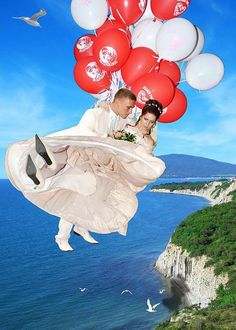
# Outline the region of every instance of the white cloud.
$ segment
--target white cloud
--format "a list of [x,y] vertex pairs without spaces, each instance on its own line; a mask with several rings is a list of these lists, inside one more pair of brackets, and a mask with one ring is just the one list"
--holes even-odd
[[210,107],[209,110],[216,113],[221,117],[231,116],[235,118],[236,118],[236,76],[232,75],[227,78],[228,79],[223,79],[217,87],[213,88],[213,89],[203,93],[200,93],[199,96],[203,98],[208,102]]
[[224,9],[223,7],[219,5],[219,3],[212,1],[210,3],[211,9],[215,11],[215,12],[219,14],[223,14],[224,13]]
[[[218,14],[223,15],[225,18],[225,15],[233,15],[232,4],[232,2],[227,0],[222,1],[218,0],[204,1],[206,0],[198,0],[199,3],[201,3],[201,7],[205,8],[208,6],[210,9],[211,10]],[[207,11],[209,12],[208,8]],[[190,6],[191,8],[191,3]]]
[[163,127],[160,127],[160,133],[164,139],[173,140],[178,141],[178,144],[185,145],[185,149],[194,148],[199,148],[206,149],[209,147],[221,147],[227,145],[231,145],[236,151],[236,76],[230,76],[221,82],[216,88],[199,94],[199,98],[202,98],[202,104],[204,104],[206,113],[211,115],[212,120],[207,123],[207,125],[195,124],[193,123],[186,128],[179,130],[174,130],[167,126]]
[[234,11],[232,9],[232,5],[233,5],[231,1],[226,1],[228,0],[222,1],[224,2],[217,0],[219,1],[211,1],[213,0],[209,1],[209,4],[212,10],[216,12],[216,13],[221,15],[224,16],[225,19],[226,15],[229,16],[233,17],[234,15]]
[[46,0],[42,0],[43,5],[45,9],[47,12],[48,19],[50,19],[50,16],[52,16],[61,22],[62,24],[69,23],[71,24],[72,19],[70,7],[70,2],[66,1],[50,0],[51,1]]
[[236,123],[236,118],[233,120],[223,120],[214,124],[215,125],[209,125],[208,129],[197,131],[190,130],[188,129],[180,131],[175,130],[163,130],[160,134],[165,138],[172,139],[180,141],[184,143],[188,143],[192,147],[196,146],[204,148],[210,146],[218,146],[222,145],[236,141],[236,129],[235,131]]
[[48,110],[47,105],[46,92],[47,86],[38,70],[30,69],[26,69],[23,74],[15,75],[13,83],[9,78],[9,82],[1,80],[0,85],[1,90],[3,90],[2,86],[4,86],[5,93],[1,95],[0,104],[0,124],[1,128],[0,135],[0,148],[5,147],[9,144],[17,140],[25,139],[30,137],[36,133],[45,134],[55,131],[57,127],[62,127],[65,121],[65,112],[53,109]]

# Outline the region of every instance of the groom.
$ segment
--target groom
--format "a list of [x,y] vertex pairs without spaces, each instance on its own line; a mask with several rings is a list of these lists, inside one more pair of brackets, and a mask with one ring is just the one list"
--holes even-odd
[[[122,88],[117,91],[111,104],[104,104],[100,107],[87,110],[82,117],[78,125],[73,128],[73,135],[106,137],[110,136],[113,137],[115,131],[124,129],[126,125],[129,121],[127,117],[131,114],[135,105],[136,97],[129,89]],[[59,229],[58,233],[55,237],[56,242],[62,251],[72,251],[73,249],[68,242],[73,225],[73,224],[61,218],[59,222]],[[75,225],[74,232],[79,234],[86,240],[92,243],[97,243],[90,235],[88,231],[85,230],[81,232]],[[58,132],[50,136],[64,134],[65,136],[67,130],[64,130],[63,133]],[[67,135],[70,135],[70,130],[69,128]]]

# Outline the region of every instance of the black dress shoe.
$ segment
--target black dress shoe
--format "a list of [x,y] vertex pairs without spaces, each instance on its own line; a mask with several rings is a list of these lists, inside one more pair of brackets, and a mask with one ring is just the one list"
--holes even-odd
[[78,236],[82,236],[80,234],[73,230],[73,233]]
[[37,185],[41,184],[40,183],[40,182],[37,176],[37,169],[30,155],[28,155],[26,167],[26,172],[29,178]]
[[37,153],[44,159],[48,166],[53,167],[55,165],[53,161],[52,156],[50,158],[50,156],[45,146],[41,140],[36,133],[35,138],[35,148]]

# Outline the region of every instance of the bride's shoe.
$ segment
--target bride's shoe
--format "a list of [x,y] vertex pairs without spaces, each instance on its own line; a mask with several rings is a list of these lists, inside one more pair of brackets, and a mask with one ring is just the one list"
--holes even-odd
[[75,235],[82,236],[84,239],[85,240],[90,243],[100,243],[94,239],[89,233],[87,230],[83,229],[80,227],[75,226],[73,231]]
[[37,166],[33,161],[30,155],[28,155],[26,167],[26,173],[31,180],[38,186],[40,185],[43,186],[44,184],[44,179],[39,168]]
[[58,246],[60,249],[60,250],[65,252],[72,251],[74,250],[69,243],[68,240],[62,239],[57,236],[55,236],[55,240],[58,245]]
[[45,161],[49,169],[54,170],[57,168],[57,164],[54,156],[52,151],[50,151],[50,148],[44,143],[41,140],[38,136],[36,133],[35,138],[35,147],[36,151]]

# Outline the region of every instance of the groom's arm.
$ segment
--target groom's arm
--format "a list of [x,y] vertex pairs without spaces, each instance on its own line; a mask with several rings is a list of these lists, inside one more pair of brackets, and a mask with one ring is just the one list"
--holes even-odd
[[102,133],[98,131],[98,117],[101,111],[105,111],[98,108],[92,108],[94,109],[89,109],[85,112],[80,120],[79,124],[76,126],[78,135],[89,136],[98,136],[105,137],[108,135],[106,134],[100,134]]
[[93,114],[94,109],[90,109],[85,112],[80,120],[79,124],[76,126],[78,134],[80,135],[91,136],[97,136],[95,128],[95,123],[94,112]]

